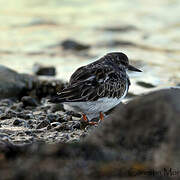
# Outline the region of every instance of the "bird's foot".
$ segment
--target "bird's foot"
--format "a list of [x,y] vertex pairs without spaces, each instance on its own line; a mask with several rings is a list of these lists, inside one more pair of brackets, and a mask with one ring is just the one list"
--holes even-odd
[[104,115],[101,111],[100,113],[100,121],[103,121],[104,119]]
[[93,121],[89,121],[86,115],[84,114],[82,114],[82,116],[83,122],[84,122],[88,125],[97,125],[98,123],[99,122]]

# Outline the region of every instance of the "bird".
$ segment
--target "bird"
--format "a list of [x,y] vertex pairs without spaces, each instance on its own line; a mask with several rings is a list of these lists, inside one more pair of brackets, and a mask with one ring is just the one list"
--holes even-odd
[[52,103],[63,103],[71,106],[74,110],[82,113],[83,120],[91,124],[97,124],[91,120],[95,118],[100,117],[100,121],[104,119],[104,113],[108,111],[118,105],[126,95],[129,89],[130,84],[130,80],[126,70],[141,72],[142,71],[131,65],[129,63],[128,57],[124,53],[120,52],[110,52],[100,58],[96,61],[89,64],[81,67],[76,70],[71,76],[68,85],[60,92],[58,92],[56,96],[52,97],[49,101]]

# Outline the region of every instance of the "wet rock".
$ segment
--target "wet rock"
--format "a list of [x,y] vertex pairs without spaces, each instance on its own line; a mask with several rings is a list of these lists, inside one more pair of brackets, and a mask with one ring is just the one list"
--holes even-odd
[[[123,106],[119,106],[111,116],[106,120],[104,122],[99,129],[92,133],[94,135],[88,137],[87,141],[102,147],[104,149],[109,150],[113,148],[114,150],[112,151],[115,157],[129,164],[136,163],[140,163],[145,164],[153,168],[157,168],[170,167],[177,168],[180,162],[179,153],[180,149],[178,132],[180,131],[180,123],[179,119],[180,115],[180,89],[176,88],[171,88],[173,89],[168,89],[150,93],[150,94],[138,97],[127,104]],[[114,152],[118,152],[118,154]],[[118,150],[119,148],[120,152]]]
[[15,71],[12,70],[4,66],[0,65],[0,99],[7,98],[17,98],[21,96],[27,92],[25,91],[32,89],[33,85],[33,83],[35,80],[36,79],[32,76],[24,74],[20,74]]
[[45,120],[44,120],[38,124],[36,129],[40,129],[48,126],[49,125],[50,125],[49,121]]
[[137,28],[136,27],[131,25],[126,25],[128,26],[121,26],[113,27],[109,27],[103,28],[103,30],[113,32],[118,32],[116,33],[123,32],[127,32],[137,30]]
[[57,125],[54,129],[54,130],[59,131],[66,131],[71,130],[71,126],[64,122],[64,123],[59,124],[61,125]]
[[23,121],[19,119],[15,119],[13,123],[14,126],[18,126],[22,125]]
[[58,121],[59,116],[55,114],[51,114],[53,113],[49,114],[45,117],[49,120],[50,123],[57,121]]
[[64,106],[62,103],[56,103],[58,104],[53,104],[50,109],[51,112],[64,111],[65,111]]
[[147,88],[152,88],[156,87],[156,86],[150,83],[144,82],[142,81],[138,81],[135,83],[142,87]]
[[90,45],[83,44],[70,39],[64,41],[61,43],[61,47],[62,46],[64,50],[73,50],[77,51],[86,50],[90,48]]
[[2,99],[0,102],[0,106],[4,106],[9,107],[14,103],[11,99]]
[[79,113],[72,111],[68,111],[67,110],[66,115],[70,115],[76,117],[81,118],[82,115]]
[[31,119],[33,119],[35,117],[31,114],[33,113],[29,113],[27,114],[24,112],[19,112],[17,115],[18,118],[21,118],[26,120]]
[[23,108],[23,103],[21,102],[19,102],[14,104],[10,107],[11,109],[12,110],[16,111],[21,112]]
[[65,87],[65,83],[63,81],[51,78],[47,78],[46,76],[46,78],[40,77],[38,83],[36,87],[36,95],[40,100],[42,97],[53,96],[57,95],[57,91],[58,92],[62,91]]
[[0,113],[0,120],[8,119],[11,118],[11,115],[10,115],[6,113],[2,113],[1,115]]
[[21,100],[23,103],[24,107],[28,106],[32,106],[36,107],[38,104],[38,102],[33,98],[29,96],[24,96],[24,98],[23,96]]
[[40,64],[34,64],[33,69],[34,74],[37,75],[53,76],[57,75],[56,74],[56,68],[53,66],[44,66]]

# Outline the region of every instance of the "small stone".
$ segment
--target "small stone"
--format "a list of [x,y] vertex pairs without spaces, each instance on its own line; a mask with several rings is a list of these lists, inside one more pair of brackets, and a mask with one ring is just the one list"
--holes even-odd
[[56,122],[51,123],[51,126],[54,127],[55,127],[61,124],[62,123]]
[[12,105],[13,103],[14,102],[10,99],[2,99],[0,102],[0,106],[4,106],[8,107]]
[[53,128],[51,127],[53,126],[49,125],[47,126],[47,130],[49,130]]
[[54,130],[59,131],[66,131],[71,130],[71,127],[65,122],[55,127]]
[[72,127],[74,129],[81,129],[81,123],[80,122],[76,122]]
[[14,104],[10,107],[11,109],[16,111],[21,112],[23,107],[23,103],[21,102]]
[[38,104],[38,102],[33,98],[29,96],[25,96],[23,97],[22,97],[21,101],[22,101],[24,106],[26,107],[27,106],[32,106],[36,107]]
[[27,115],[25,111],[21,111],[23,112],[18,112],[17,115],[18,118],[21,118],[26,120],[29,119],[33,119],[33,114],[28,113]]
[[137,81],[139,82],[135,83],[142,87],[147,88],[152,88],[157,87],[153,85],[153,84],[141,81]]
[[86,50],[90,48],[90,45],[83,44],[75,41],[73,40],[68,39],[68,40],[63,41],[62,44],[61,44],[64,50],[76,50],[77,51]]
[[64,106],[63,104],[59,103],[55,104],[53,104],[50,109],[51,112],[64,111],[65,111]]
[[81,114],[79,113],[77,113],[73,111],[67,111],[66,114],[69,115],[76,117],[81,118]]
[[72,121],[72,115],[64,115],[64,120],[67,121]]
[[18,126],[22,124],[23,121],[19,119],[15,119],[13,123],[14,126]]
[[119,32],[117,33],[122,32],[127,32],[136,30],[138,29],[134,26],[130,25],[125,25],[127,26],[120,26],[112,27],[108,27],[104,28],[105,31],[114,32]]
[[32,131],[27,130],[27,131],[24,132],[28,135],[32,135]]
[[36,128],[36,129],[40,129],[48,126],[49,125],[51,124],[46,120],[44,120],[38,124]]
[[57,121],[58,117],[58,115],[54,114],[49,114],[46,116],[49,121],[52,122]]
[[0,119],[3,120],[11,118],[10,117],[7,113],[3,113],[1,114],[0,115]]
[[34,73],[37,75],[42,75],[51,76],[55,76],[56,74],[56,68],[53,66],[44,66],[40,64],[34,64],[33,69]]

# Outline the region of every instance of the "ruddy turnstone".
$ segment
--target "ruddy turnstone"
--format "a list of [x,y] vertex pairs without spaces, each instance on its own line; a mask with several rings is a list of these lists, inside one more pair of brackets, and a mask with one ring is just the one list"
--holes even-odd
[[128,57],[124,54],[120,52],[113,52],[107,54],[103,57],[94,62],[87,65],[79,68],[73,73],[67,86],[67,87],[50,100],[50,102],[57,103],[64,103],[74,108],[75,110],[83,113],[83,119],[88,122],[89,122],[94,118],[100,115],[100,119],[103,120],[103,113],[111,109],[120,103],[127,93],[129,88],[130,82],[129,78],[126,72],[128,70],[140,72],[142,71],[129,64]]

